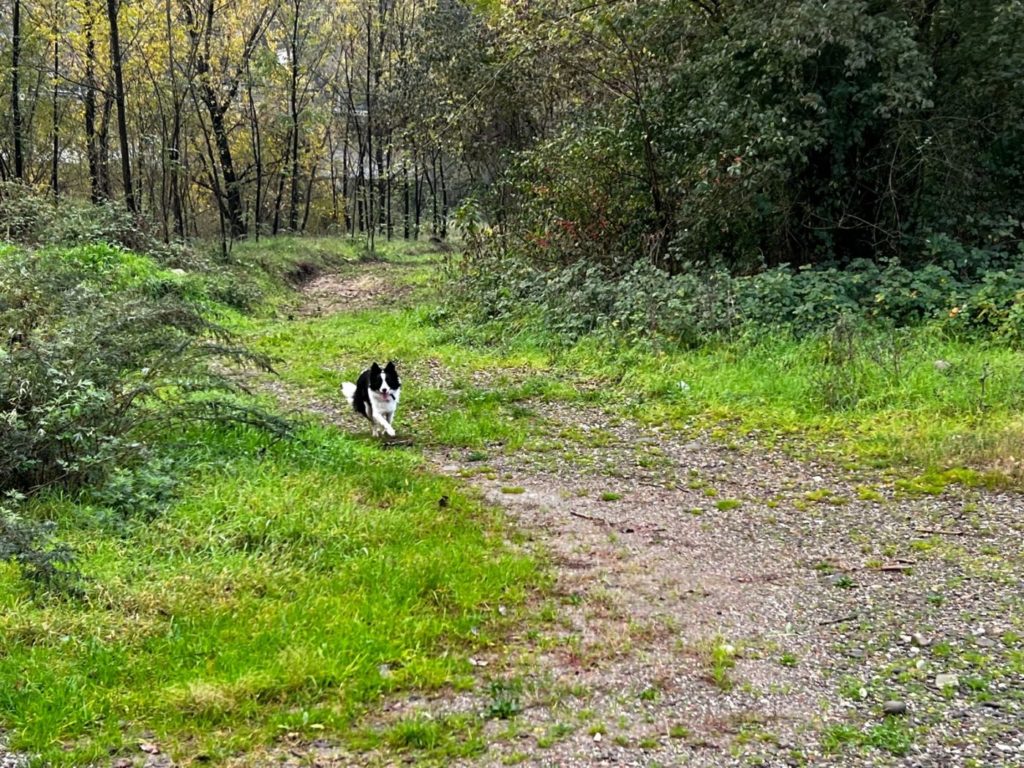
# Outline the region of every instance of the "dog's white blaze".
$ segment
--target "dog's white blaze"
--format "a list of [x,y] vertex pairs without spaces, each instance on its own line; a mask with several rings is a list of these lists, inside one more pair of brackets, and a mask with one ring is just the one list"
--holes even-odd
[[400,392],[400,388],[393,390],[389,390],[385,380],[381,386],[380,390],[371,393],[370,404],[372,411],[369,418],[381,426],[387,434],[393,437],[395,433],[391,423],[397,408]]

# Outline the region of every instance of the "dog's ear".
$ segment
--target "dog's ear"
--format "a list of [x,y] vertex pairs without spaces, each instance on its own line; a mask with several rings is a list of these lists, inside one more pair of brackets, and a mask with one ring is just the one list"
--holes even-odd
[[371,366],[370,370],[374,372],[377,372],[381,370],[381,369],[379,365],[376,361],[374,361]]
[[388,361],[384,370],[387,371],[394,371],[396,370],[396,366],[394,361],[392,360],[393,361]]

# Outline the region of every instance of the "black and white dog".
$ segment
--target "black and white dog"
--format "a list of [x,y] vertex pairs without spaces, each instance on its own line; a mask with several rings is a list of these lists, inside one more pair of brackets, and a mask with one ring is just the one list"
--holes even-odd
[[356,383],[344,382],[341,386],[342,392],[355,411],[370,420],[372,433],[376,438],[382,430],[393,438],[396,434],[391,423],[398,405],[400,394],[400,381],[395,363],[391,361],[382,369],[376,361],[359,376]]

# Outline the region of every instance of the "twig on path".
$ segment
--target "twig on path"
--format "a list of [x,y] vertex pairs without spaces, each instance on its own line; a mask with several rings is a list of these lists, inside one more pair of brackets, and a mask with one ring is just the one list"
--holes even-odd
[[607,526],[612,525],[606,519],[599,517],[587,515],[582,513],[569,510],[569,513],[573,516],[583,519],[603,524]]
[[860,617],[860,613],[856,613],[843,617],[834,619],[826,620],[819,622],[819,626],[826,626],[843,623],[849,621],[856,619]]
[[975,534],[965,531],[958,531],[934,528],[915,528],[915,533],[934,535],[963,536],[970,536]]
[[877,570],[884,572],[908,572],[912,571],[912,565],[901,563],[895,563],[893,564],[888,564],[880,566]]

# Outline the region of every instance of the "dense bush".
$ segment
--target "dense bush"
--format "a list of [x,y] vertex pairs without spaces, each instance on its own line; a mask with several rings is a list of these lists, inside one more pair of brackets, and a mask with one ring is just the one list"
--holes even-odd
[[1016,265],[980,259],[972,268],[954,262],[936,263],[909,268],[895,259],[878,263],[860,259],[843,268],[778,266],[749,275],[734,275],[725,269],[697,265],[674,274],[641,260],[623,273],[613,267],[581,261],[553,271],[507,254],[494,253],[480,260],[469,258],[450,280],[460,289],[451,295],[450,309],[489,319],[506,319],[539,313],[547,330],[570,341],[594,333],[638,339],[650,337],[692,346],[745,326],[764,327],[785,326],[800,334],[828,331],[841,321],[873,322],[888,326],[909,326],[928,322],[942,324],[952,333],[1000,338],[1016,345],[1024,345],[1024,250]]
[[603,4],[566,14],[558,0],[533,4],[519,32],[535,47],[559,51],[552,59],[553,80],[569,83],[585,97],[558,103],[562,118],[546,139],[515,155],[505,176],[501,203],[480,213],[496,227],[488,236],[470,239],[470,257],[480,293],[497,312],[510,298],[572,297],[573,317],[549,316],[571,336],[610,322],[632,329],[653,328],[687,340],[746,319],[821,328],[842,314],[882,317],[900,325],[938,317],[1019,339],[1019,271],[1024,214],[1024,7],[1020,3],[892,0],[755,0],[751,2]]
[[0,490],[28,490],[56,482],[69,488],[102,480],[113,466],[123,465],[143,449],[139,438],[183,419],[202,418],[214,412],[245,412],[230,396],[237,388],[230,378],[209,363],[217,360],[266,366],[266,361],[240,348],[229,334],[206,319],[197,305],[188,279],[157,267],[153,260],[103,244],[69,249],[48,249],[32,252],[8,248],[0,253],[0,328],[5,329],[0,354],[3,364],[0,374],[0,441],[6,448],[0,460]]
[[25,519],[16,512],[17,504],[24,498],[19,494],[9,494],[6,503],[0,503],[0,561],[14,562],[31,582],[42,587],[67,593],[77,591],[78,576],[73,567],[73,556],[70,550],[53,539],[53,524]]
[[[235,364],[268,367],[268,361],[241,348],[231,335],[205,318],[202,303],[209,300],[201,281],[158,266],[153,260],[106,244],[32,251],[5,246],[0,251],[0,494],[31,494],[52,486],[74,491],[88,486],[95,499],[108,501],[129,514],[149,513],[167,493],[167,473],[149,471],[160,463],[151,456],[150,445],[194,420],[245,421],[283,433],[287,425],[242,401],[228,367]],[[13,504],[4,510],[0,556],[17,559],[31,576],[47,575],[45,550],[35,546],[42,538],[17,532],[27,530],[15,520]]]
[[152,254],[164,263],[187,262],[192,256],[185,244],[167,244],[153,236],[145,220],[132,215],[121,205],[111,203],[94,205],[86,201],[67,199],[55,204],[52,198],[18,182],[1,182],[0,187],[0,240],[22,243],[27,245],[74,246],[104,242],[142,253]]

